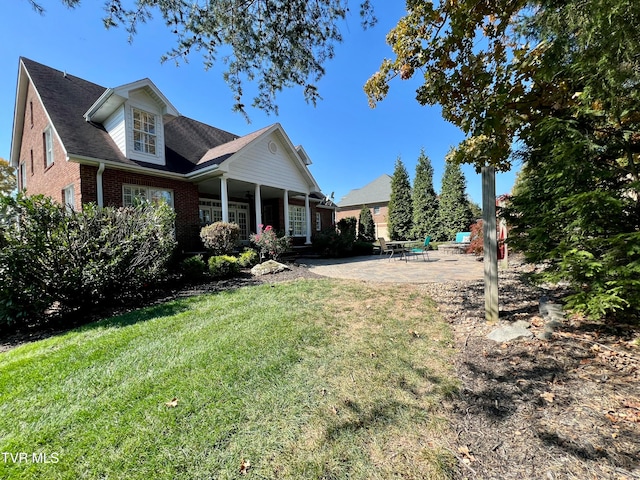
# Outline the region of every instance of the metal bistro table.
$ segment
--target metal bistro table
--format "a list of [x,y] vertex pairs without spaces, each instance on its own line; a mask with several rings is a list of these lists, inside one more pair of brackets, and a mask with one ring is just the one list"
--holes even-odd
[[420,242],[415,240],[411,240],[409,241],[387,241],[386,244],[392,249],[392,253],[389,258],[393,257],[396,252],[400,253],[401,257],[399,258],[404,258],[407,263],[407,253],[406,247],[409,245],[416,245]]

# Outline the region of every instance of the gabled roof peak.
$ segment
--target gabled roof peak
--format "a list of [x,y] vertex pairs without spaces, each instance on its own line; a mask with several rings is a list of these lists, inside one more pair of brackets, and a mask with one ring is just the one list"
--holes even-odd
[[110,114],[130,97],[131,92],[142,90],[155,100],[162,109],[163,115],[167,115],[176,117],[180,115],[178,111],[170,102],[152,81],[148,78],[144,78],[139,80],[116,87],[107,89],[84,114],[86,120],[98,123],[102,123]]

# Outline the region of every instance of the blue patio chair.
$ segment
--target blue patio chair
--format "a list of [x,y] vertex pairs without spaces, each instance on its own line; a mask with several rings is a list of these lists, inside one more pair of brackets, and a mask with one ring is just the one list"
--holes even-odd
[[420,247],[416,247],[411,250],[413,254],[422,254],[423,258],[423,262],[424,260],[425,254],[428,261],[429,259],[428,255],[429,245],[431,240],[431,236],[427,236],[424,241],[423,245]]

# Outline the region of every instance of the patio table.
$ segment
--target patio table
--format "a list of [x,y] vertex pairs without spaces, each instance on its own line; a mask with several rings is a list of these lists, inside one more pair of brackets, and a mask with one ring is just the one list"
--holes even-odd
[[393,254],[396,252],[400,253],[401,257],[399,258],[404,258],[406,263],[407,259],[407,255],[408,251],[407,251],[406,247],[410,245],[415,245],[419,243],[419,242],[415,240],[409,241],[387,241],[386,244],[392,249],[392,253],[389,258],[393,257]]

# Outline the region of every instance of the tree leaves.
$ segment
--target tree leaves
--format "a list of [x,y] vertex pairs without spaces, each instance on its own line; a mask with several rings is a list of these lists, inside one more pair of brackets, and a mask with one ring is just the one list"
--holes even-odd
[[[159,15],[175,37],[176,45],[161,57],[162,62],[171,61],[179,65],[195,53],[201,54],[206,69],[213,68],[219,62],[225,66],[223,77],[231,89],[235,101],[234,110],[246,115],[244,82],[254,82],[258,91],[253,98],[252,105],[269,113],[278,113],[276,94],[287,87],[300,86],[307,102],[314,104],[321,98],[316,84],[325,74],[324,64],[334,56],[335,45],[343,40],[339,27],[349,11],[347,0],[319,0],[312,2],[305,0],[267,0],[258,2],[241,0],[207,1],[173,0],[107,0],[104,5],[105,15],[102,22],[106,28],[123,27],[128,33],[130,42],[134,41],[139,24],[147,22]],[[363,28],[375,26],[376,20],[370,0],[363,0],[359,4]],[[44,10],[36,0],[27,0],[41,14]],[[60,0],[68,6],[76,6],[81,0]]]

